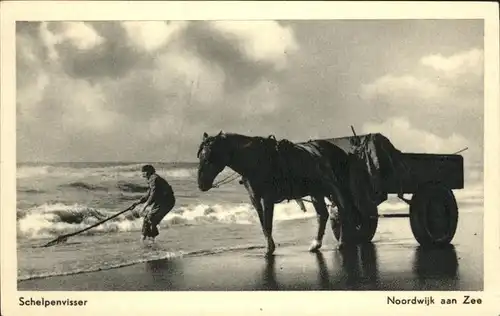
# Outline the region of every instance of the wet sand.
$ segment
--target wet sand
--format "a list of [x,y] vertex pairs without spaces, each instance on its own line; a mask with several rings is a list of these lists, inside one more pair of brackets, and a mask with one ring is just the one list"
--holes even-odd
[[452,245],[438,249],[425,248],[418,245],[413,236],[409,227],[408,218],[392,218],[380,219],[379,228],[372,244],[339,249],[329,235],[321,252],[315,254],[307,251],[308,240],[304,239],[305,233],[300,238],[300,242],[282,245],[277,248],[274,256],[267,258],[263,253],[263,248],[233,250],[217,253],[151,261],[109,270],[28,280],[18,282],[18,290],[109,291],[219,291],[287,290],[291,291],[308,290],[439,290],[483,290],[483,253],[482,214],[462,214],[457,232]]

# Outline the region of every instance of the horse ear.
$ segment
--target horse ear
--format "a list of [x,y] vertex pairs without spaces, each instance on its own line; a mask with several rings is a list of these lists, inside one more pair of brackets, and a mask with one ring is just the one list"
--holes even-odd
[[208,136],[209,135],[205,132],[204,131],[203,138],[204,139],[206,139]]
[[225,133],[223,130],[221,130],[218,135],[219,136],[222,138],[225,138],[226,134]]

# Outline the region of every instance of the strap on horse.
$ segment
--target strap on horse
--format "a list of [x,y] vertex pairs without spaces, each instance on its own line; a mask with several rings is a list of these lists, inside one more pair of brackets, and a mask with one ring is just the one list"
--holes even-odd
[[290,152],[287,153],[287,149],[291,144],[293,147],[293,143],[291,141],[284,139],[278,141],[274,135],[269,135],[265,141],[269,147],[268,146],[269,153],[271,157],[271,164],[274,170],[278,175],[274,175],[273,177],[276,181],[276,185],[280,185],[276,189],[286,190],[284,196],[291,196],[293,193],[293,183],[291,180],[292,171],[290,168],[290,164],[287,158]]

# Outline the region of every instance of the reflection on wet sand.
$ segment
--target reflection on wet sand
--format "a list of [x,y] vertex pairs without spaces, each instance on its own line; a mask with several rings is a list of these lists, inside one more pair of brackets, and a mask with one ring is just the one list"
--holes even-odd
[[432,282],[440,281],[443,290],[454,290],[458,288],[459,280],[458,268],[459,268],[458,260],[454,245],[448,245],[443,247],[417,247],[413,264],[413,273],[417,276],[418,284],[420,289],[432,289]]
[[355,245],[346,245],[340,248],[338,252],[342,269],[345,275],[345,286],[349,289],[363,289],[366,287],[377,287],[379,278],[379,274],[377,260],[377,252],[374,243],[365,243],[367,244]]
[[454,246],[435,248],[416,247],[388,244],[369,244],[345,246],[339,249],[326,249],[315,254],[295,249],[273,256],[267,256],[245,253],[226,253],[210,256],[157,260],[138,265],[131,266],[100,272],[25,281],[20,284],[20,289],[66,290],[157,291],[237,291],[260,290],[298,291],[319,290],[375,290],[379,291],[424,290],[467,290],[479,288],[480,284],[470,277],[471,272],[469,267],[462,267],[460,276],[457,255]]
[[318,280],[321,289],[329,289],[330,287],[330,274],[327,266],[322,252],[318,251],[317,253],[316,251],[316,259],[318,267]]
[[420,279],[433,278],[437,277],[440,278],[447,278],[454,279],[458,278],[458,261],[454,245],[448,245],[444,247],[435,248],[427,248],[421,246],[417,247],[413,267],[413,271]]
[[[405,261],[405,256],[391,258],[391,262],[387,264],[388,269],[379,267],[379,261],[377,247],[372,243],[358,245],[344,246],[337,250],[320,252],[310,255],[315,257],[317,279],[315,284],[313,278],[304,283],[300,275],[297,275],[297,281],[292,283],[289,276],[283,276],[281,280],[276,274],[276,256],[266,257],[261,281],[254,285],[253,289],[264,290],[430,290],[448,290],[459,289],[458,261],[455,249],[452,245],[446,247],[434,248],[416,247],[414,252],[413,261]],[[280,260],[284,257],[278,257]]]
[[278,290],[279,286],[276,280],[276,276],[275,265],[276,260],[274,255],[269,255],[271,256],[266,256],[264,257],[266,262],[264,270],[263,269],[262,284],[263,290]]
[[163,259],[159,260],[150,261],[145,263],[145,268],[150,282],[154,283],[158,286],[165,289],[174,288],[178,288],[183,286],[183,269],[181,260],[171,259]]

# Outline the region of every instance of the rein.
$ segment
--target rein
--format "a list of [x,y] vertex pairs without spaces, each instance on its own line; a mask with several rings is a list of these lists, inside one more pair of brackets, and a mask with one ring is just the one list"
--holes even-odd
[[218,188],[222,185],[227,184],[234,181],[235,180],[239,177],[239,174],[235,172],[233,172],[233,173],[224,178],[211,186],[214,188]]

